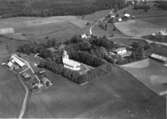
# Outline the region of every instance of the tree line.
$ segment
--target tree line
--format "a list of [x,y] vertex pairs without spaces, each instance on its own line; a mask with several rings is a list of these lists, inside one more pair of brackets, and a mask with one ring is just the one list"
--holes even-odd
[[[16,0],[14,1],[4,0],[0,2],[1,5],[0,6],[0,15],[3,17],[8,17],[27,16],[38,16],[43,17],[54,16],[73,15],[83,15],[92,13],[98,10],[110,9],[112,8],[117,9],[117,10],[122,8],[126,5],[124,0],[96,0],[92,2],[90,1],[83,3],[85,4],[79,3],[75,3],[75,1],[71,2],[70,2],[64,6],[63,2],[67,3],[66,2],[66,1],[59,2],[51,0],[46,2],[45,0],[41,0],[39,1],[35,0],[29,1],[31,0]],[[68,1],[70,0],[66,0]],[[92,4],[89,4],[90,3]]]
[[110,72],[112,69],[112,65],[107,63],[100,66],[95,69],[88,71],[86,74],[80,75],[79,72],[68,69],[63,66],[63,64],[58,64],[50,60],[51,61],[47,60],[49,61],[45,60],[47,61],[39,62],[41,63],[37,66],[40,68],[44,68],[53,72],[57,74],[61,75],[66,78],[74,82],[74,83],[81,84],[87,81],[91,81],[92,79],[99,78],[101,76],[103,76]]

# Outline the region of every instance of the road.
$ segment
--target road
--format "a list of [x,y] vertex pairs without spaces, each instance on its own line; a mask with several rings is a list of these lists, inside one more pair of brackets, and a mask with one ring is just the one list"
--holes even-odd
[[22,105],[18,119],[22,119],[25,113],[27,105],[27,103],[29,96],[30,93],[28,88],[23,81],[19,75],[17,75],[17,76],[19,80],[23,86],[25,90],[26,93],[25,94]]

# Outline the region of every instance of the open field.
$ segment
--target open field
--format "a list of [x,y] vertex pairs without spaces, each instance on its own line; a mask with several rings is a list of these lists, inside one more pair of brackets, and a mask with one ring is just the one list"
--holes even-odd
[[[120,31],[124,34],[128,36],[136,36],[138,37],[151,34],[152,33],[160,31],[163,28],[167,28],[167,26],[163,25],[159,26],[161,25],[157,25],[146,21],[140,20],[136,19],[138,20],[130,20],[125,22],[121,22],[115,23],[115,25],[119,31]],[[166,21],[161,21],[164,22]],[[161,22],[160,20],[159,22]]]
[[85,15],[84,18],[85,20],[94,21],[95,21],[105,16],[107,15],[105,14],[107,14],[111,11],[109,10],[100,10],[102,11],[98,11],[91,14]]
[[[154,32],[160,31],[162,29],[167,28],[167,22],[166,24],[167,16],[166,18],[167,12],[167,11],[163,10],[161,10],[154,8],[148,11],[149,12],[144,12],[140,10],[133,10],[130,8],[125,8],[126,11],[132,15],[134,15],[136,18],[136,20],[131,20],[123,22],[120,22],[115,24],[118,29],[123,33],[126,35],[131,36],[139,36],[148,35]],[[121,13],[125,10],[123,10],[119,12]],[[141,13],[138,12],[140,11]]]
[[134,67],[123,66],[123,68],[129,72],[140,81],[142,82],[148,87],[158,94],[159,94],[164,91],[167,90],[167,86],[162,83],[167,83],[166,77],[167,77],[166,73],[167,69],[167,68],[162,66],[164,64],[161,64],[155,61],[150,59],[150,61],[148,62],[150,62],[148,66],[139,68],[134,66]]
[[4,67],[0,66],[0,118],[17,118],[20,112],[22,102],[24,95],[24,89],[14,74],[8,71],[7,72],[7,67],[5,70]]
[[162,29],[165,28],[167,28],[167,24],[166,20],[167,22],[167,17],[163,17],[166,15],[157,17],[145,18],[139,18],[142,20],[148,22],[152,24],[157,25],[162,27]]
[[150,63],[149,59],[144,59],[142,60],[130,63],[123,65],[120,66],[125,68],[127,67],[128,68],[134,68],[139,69],[148,67],[150,64]]
[[111,36],[110,40],[119,44],[130,45],[134,42],[138,41],[138,39],[132,38],[127,36],[125,37],[114,37],[112,38]]
[[[56,118],[96,118],[125,119],[131,118],[136,119],[142,118],[143,119],[165,119],[165,112],[164,114],[165,105],[164,98],[157,95],[143,85],[126,72],[118,68],[114,67],[109,75],[93,80],[88,84],[84,86],[79,86],[73,83],[68,80],[54,74],[50,73],[49,78],[56,81],[55,85],[47,90],[37,95],[33,95],[30,102],[28,107],[28,111],[26,112],[25,117],[32,118],[49,118],[47,117]],[[123,83],[125,85],[119,85]]]
[[74,24],[79,27],[83,28],[85,26],[86,20],[82,20],[74,16],[58,16],[54,17],[48,17],[44,18],[40,17],[18,17],[3,19],[0,20],[1,23],[0,28],[9,27],[17,27],[15,28],[19,27],[17,28],[22,27],[26,27],[37,26],[50,24],[54,23],[52,24],[61,24],[65,22],[69,22]]
[[85,27],[86,20],[82,20],[74,16],[60,16],[56,17],[41,18],[29,17],[19,17],[7,19],[4,19],[0,20],[0,28],[6,28],[10,27],[14,28],[16,33],[24,34],[24,38],[25,37],[30,40],[41,40],[47,38],[45,37],[60,39],[66,39],[71,37],[76,34],[80,34]]
[[[121,119],[165,119],[165,98],[159,96],[155,93],[149,89],[134,77],[127,72],[115,66],[114,66],[109,74],[105,76],[94,79],[84,86],[80,86],[60,76],[50,72],[47,72],[48,78],[55,82],[54,86],[36,95],[32,95],[29,101],[28,107],[24,117],[31,118],[64,118],[92,118],[96,119],[100,118]],[[45,18],[18,18],[4,19],[0,20],[0,27],[14,27],[16,30],[16,32],[23,33],[30,40],[36,40],[40,43],[46,37],[53,38],[59,41],[69,39],[73,35],[81,32],[85,29],[84,22],[90,19],[82,20],[79,18],[69,16],[67,17],[54,17],[43,19]],[[22,88],[13,74],[5,70],[0,68],[1,71],[0,76],[0,80],[1,90],[0,97],[2,109],[0,105],[0,117],[7,116],[5,117],[10,117],[10,115],[17,115],[19,111],[21,102],[20,100],[24,97]],[[22,41],[10,40],[2,37],[0,40],[2,47],[1,49],[6,49],[2,53],[7,54],[15,52],[17,46],[28,41]],[[10,83],[10,79],[15,82]],[[6,96],[2,97],[1,94]]]

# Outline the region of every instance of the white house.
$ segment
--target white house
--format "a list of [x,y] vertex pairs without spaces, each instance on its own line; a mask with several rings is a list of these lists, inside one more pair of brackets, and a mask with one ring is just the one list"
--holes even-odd
[[81,68],[81,63],[78,62],[73,60],[69,59],[69,57],[67,53],[67,51],[64,51],[63,57],[63,61],[64,67],[72,70],[79,71]]
[[132,52],[127,50],[126,47],[120,47],[122,48],[118,48],[115,50],[116,54],[120,55],[122,57],[126,57],[131,55],[132,53]]
[[124,17],[130,18],[132,16],[130,14],[126,13],[125,12]]
[[10,58],[8,63],[7,64],[12,70],[15,66],[16,68],[16,65],[20,67],[22,67],[26,65],[24,62],[25,61],[23,61],[19,58],[20,57],[15,54],[13,54]]

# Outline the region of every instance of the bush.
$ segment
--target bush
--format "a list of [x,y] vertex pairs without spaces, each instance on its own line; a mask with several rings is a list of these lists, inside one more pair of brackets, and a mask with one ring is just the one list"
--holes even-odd
[[76,44],[71,44],[67,46],[66,45],[66,49],[72,49],[77,51],[81,50],[79,51],[89,51],[91,48],[91,44],[89,42],[83,41],[85,42],[74,43]]
[[133,50],[132,54],[132,58],[136,60],[139,60],[144,58],[148,56],[152,53],[152,48],[150,44],[149,44],[145,41],[142,41],[138,42],[134,42],[132,45],[132,52]]
[[20,45],[17,49],[17,52],[19,52],[27,54],[36,53],[38,51],[36,50],[40,50],[36,47],[36,45],[32,43],[30,44],[25,44],[21,46]]
[[69,44],[73,44],[83,42],[82,38],[80,36],[74,35],[71,39],[64,42],[64,44],[69,45]]
[[48,58],[51,57],[49,58],[53,57],[53,55],[49,50],[45,49],[41,49],[39,52],[39,56],[43,58]]
[[90,39],[90,43],[93,45],[94,45],[107,48],[107,49],[111,49],[115,46],[114,45],[113,41],[108,40],[106,37],[99,38],[93,37],[95,38]]

